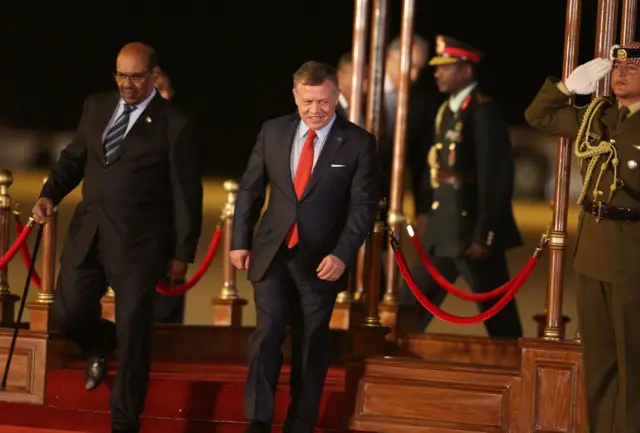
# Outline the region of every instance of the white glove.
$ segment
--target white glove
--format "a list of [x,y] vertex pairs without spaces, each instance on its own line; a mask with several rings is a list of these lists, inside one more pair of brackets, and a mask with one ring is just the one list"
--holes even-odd
[[577,67],[569,76],[565,81],[565,85],[569,91],[576,94],[585,95],[591,94],[595,92],[599,81],[611,71],[613,63],[610,59],[601,58],[597,58]]

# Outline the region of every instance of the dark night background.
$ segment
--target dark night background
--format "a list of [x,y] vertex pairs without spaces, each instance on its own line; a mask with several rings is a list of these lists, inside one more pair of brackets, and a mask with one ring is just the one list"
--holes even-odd
[[[353,0],[332,0],[323,2],[241,2],[214,2],[209,13],[138,16],[134,19],[102,18],[96,13],[90,18],[74,17],[0,18],[0,86],[1,116],[11,119],[14,124],[32,128],[74,129],[87,93],[116,87],[112,77],[117,52],[123,44],[135,40],[147,41],[157,49],[162,66],[171,77],[180,102],[195,113],[203,131],[208,152],[208,175],[240,176],[262,120],[291,112],[294,108],[291,92],[291,75],[305,60],[314,59],[335,64],[342,53],[350,50],[352,40]],[[566,2],[557,0],[518,1],[486,0],[416,0],[415,31],[433,42],[436,34],[441,33],[465,40],[483,51],[486,57],[480,71],[480,83],[502,106],[509,123],[523,123],[523,110],[532,99],[547,74],[561,74]],[[581,63],[593,57],[597,0],[584,0],[583,5]],[[389,39],[400,32],[401,0],[391,0]],[[425,69],[424,80],[429,83],[431,70]]]

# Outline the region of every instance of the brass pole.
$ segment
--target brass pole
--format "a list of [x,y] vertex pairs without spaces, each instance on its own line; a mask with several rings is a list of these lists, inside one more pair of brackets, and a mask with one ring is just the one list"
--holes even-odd
[[[564,324],[562,318],[563,290],[564,278],[564,255],[567,243],[567,224],[570,172],[572,154],[569,140],[562,138],[558,140],[558,149],[556,167],[556,179],[554,191],[553,221],[549,236],[549,252],[550,256],[547,293],[546,322],[542,337],[549,340],[560,340],[564,338]],[[570,73],[577,67],[578,58],[582,0],[568,0],[566,12],[563,69],[563,78],[567,78]]]
[[223,221],[223,239],[222,264],[223,284],[220,293],[220,299],[229,300],[239,298],[235,282],[236,270],[231,264],[229,257],[231,248],[232,240],[233,219],[236,197],[238,189],[238,183],[232,180],[228,180],[222,185],[227,193],[227,201],[223,210],[221,218]]
[[[597,23],[595,53],[595,57],[601,57],[608,58],[611,46],[614,45],[617,22],[618,0],[598,0]],[[607,75],[598,85],[596,96],[606,96],[610,95],[610,75]]]
[[[350,121],[362,126],[362,113],[364,70],[365,72],[367,36],[367,15],[369,7],[369,0],[354,0],[354,16],[353,31],[352,54],[352,63],[353,67],[352,76],[352,90],[349,103],[349,117]],[[347,304],[352,302],[354,298],[354,294],[358,292],[361,287],[361,260],[360,256],[364,251],[364,246],[362,246],[357,257],[355,271],[355,287],[352,292],[349,288],[339,293],[336,302],[338,304]]]
[[[10,246],[10,229],[12,221],[13,203],[12,199],[9,193],[9,189],[13,182],[13,177],[11,171],[2,169],[0,172],[0,257],[4,256],[7,252]],[[0,325],[5,326],[13,326],[15,318],[15,302],[20,298],[11,293],[8,281],[8,271],[9,263],[0,270]]]
[[637,0],[622,0],[622,7],[621,28],[620,37],[620,44],[625,45],[635,40],[636,33],[637,17],[638,12],[637,5]]
[[[398,94],[395,123],[390,199],[388,217],[388,226],[398,237],[401,232],[401,226],[404,222],[404,217],[402,211],[405,156],[405,143],[407,114],[409,103],[411,56],[413,37],[413,24],[415,0],[403,0],[401,35],[400,64],[400,77],[398,87]],[[387,305],[395,305],[399,280],[399,276],[393,254],[386,254],[386,288],[383,303]]]
[[[12,205],[12,199],[9,193],[9,189],[13,182],[12,172],[6,170],[0,170],[0,256],[5,255],[10,246]],[[8,265],[0,269],[0,297],[10,293],[10,288],[8,282]]]
[[365,300],[365,314],[363,320],[363,326],[370,327],[382,327],[379,314],[378,304],[380,285],[380,274],[378,266],[382,261],[382,250],[386,235],[384,228],[384,222],[382,218],[382,214],[386,206],[386,202],[383,198],[380,203],[375,219],[374,227],[368,238],[367,244],[365,276],[366,274]]
[[[55,275],[57,224],[58,211],[56,207],[50,221],[43,227],[42,244],[42,260],[41,264],[42,268],[42,285],[36,298],[36,303],[47,304],[52,304],[55,291]],[[47,180],[47,176],[43,180],[43,185]]]
[[[378,141],[378,146],[381,139],[381,120],[382,100],[385,69],[385,51],[387,34],[388,16],[388,0],[374,0],[372,12],[372,27],[370,47],[369,80],[368,79],[369,86],[367,96],[366,129],[374,135]],[[365,264],[365,252],[366,248],[364,244],[358,252],[357,263],[357,271],[355,287],[355,299],[359,300],[362,296],[364,290],[363,275]]]

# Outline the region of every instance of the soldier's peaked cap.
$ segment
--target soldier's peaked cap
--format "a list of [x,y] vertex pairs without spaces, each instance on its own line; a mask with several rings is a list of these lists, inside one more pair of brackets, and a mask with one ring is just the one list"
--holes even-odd
[[630,42],[622,46],[615,45],[611,51],[611,60],[617,63],[629,63],[640,64],[640,42]]
[[436,38],[436,55],[430,60],[429,65],[434,66],[456,63],[463,61],[473,63],[479,63],[484,54],[472,46],[468,44],[448,36],[438,35]]

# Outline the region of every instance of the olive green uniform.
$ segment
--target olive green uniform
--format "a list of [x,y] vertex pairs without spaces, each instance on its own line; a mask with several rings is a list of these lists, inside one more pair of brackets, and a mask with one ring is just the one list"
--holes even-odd
[[589,425],[592,433],[640,433],[640,322],[637,317],[640,313],[640,269],[638,256],[640,252],[640,115],[632,106],[630,115],[621,117],[621,110],[613,97],[606,100],[593,113],[591,124],[583,122],[587,108],[568,105],[569,95],[555,79],[549,78],[526,111],[525,116],[529,124],[540,131],[572,139],[576,138],[582,125],[583,139],[573,144],[576,155],[580,161],[584,182],[576,245],[573,252],[575,269],[578,275],[578,312],[582,339],[585,388]]

